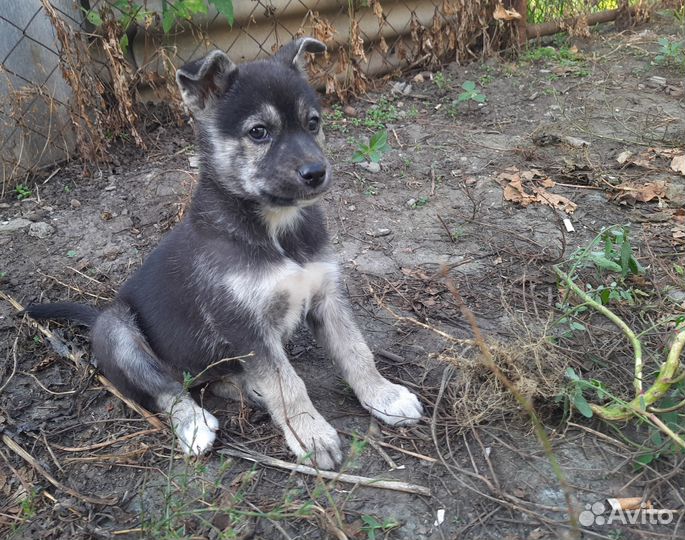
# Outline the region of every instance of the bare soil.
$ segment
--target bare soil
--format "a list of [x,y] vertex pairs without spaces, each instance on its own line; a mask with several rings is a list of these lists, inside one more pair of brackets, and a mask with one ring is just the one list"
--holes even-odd
[[[311,478],[215,453],[186,461],[174,451],[170,432],[150,432],[151,425],[99,384],[89,370],[68,360],[4,299],[0,304],[0,531],[8,538],[380,538],[403,539],[494,538],[523,539],[559,538],[569,533],[566,495],[524,412],[495,382],[468,342],[451,342],[433,330],[468,340],[473,332],[439,273],[445,264],[489,344],[511,347],[512,373],[526,382],[579,511],[610,497],[646,497],[657,507],[680,511],[668,525],[596,523],[582,527],[585,538],[682,538],[685,501],[683,454],[664,451],[644,468],[635,466],[655,431],[642,424],[611,426],[568,410],[568,401],[552,397],[564,393],[566,368],[603,381],[615,394],[630,398],[633,355],[620,332],[599,316],[582,319],[588,331],[568,333],[557,323],[562,292],[552,269],[610,225],[629,225],[635,252],[647,273],[630,283],[637,302],[616,301],[610,306],[639,331],[649,329],[655,321],[684,312],[682,209],[685,204],[685,179],[658,155],[646,167],[616,160],[626,150],[636,156],[650,148],[683,149],[685,134],[682,68],[655,63],[659,37],[675,35],[677,28],[666,19],[619,35],[607,24],[587,38],[552,43],[555,51],[571,51],[572,60],[536,53],[463,66],[449,64],[439,75],[411,73],[400,80],[413,84],[408,95],[392,91],[395,80],[353,104],[355,117],[330,104],[327,117],[327,142],[338,180],[325,201],[332,239],[356,313],[384,374],[413,388],[421,397],[428,415],[418,427],[392,429],[372,421],[303,329],[288,349],[318,408],[340,430],[349,456],[343,472],[416,484],[431,489],[428,497]],[[121,142],[108,168],[73,162],[44,177],[26,181],[33,195],[18,202],[13,192],[0,202],[0,224],[21,218],[43,224],[0,233],[0,289],[23,304],[59,299],[105,304],[166,232],[181,218],[198,171],[191,166],[193,143],[191,128],[150,121],[147,152]],[[241,449],[291,461],[280,435],[262,411],[197,394],[222,423],[216,449]],[[547,190],[578,205],[572,214],[539,202],[523,206],[505,197],[499,174],[513,166],[522,172],[535,170],[557,182]],[[391,150],[382,157],[380,172],[370,172],[350,160],[357,143],[383,127],[388,129]],[[668,326],[648,333],[647,373],[653,374],[670,336]],[[74,354],[88,358],[88,344],[81,329],[50,325]],[[487,102],[453,105],[467,79],[477,83]],[[647,184],[662,181],[660,194],[646,203],[639,200]],[[34,462],[24,460],[10,441],[22,446]],[[110,504],[94,504],[88,497],[113,498]],[[563,219],[570,219],[575,231],[567,231]]]

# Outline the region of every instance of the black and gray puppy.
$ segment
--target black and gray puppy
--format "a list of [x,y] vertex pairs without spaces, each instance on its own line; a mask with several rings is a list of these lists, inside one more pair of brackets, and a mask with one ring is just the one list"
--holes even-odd
[[[332,468],[342,460],[341,444],[335,429],[315,410],[302,381],[289,362],[283,346],[303,317],[366,409],[390,425],[417,423],[423,411],[418,399],[404,387],[387,381],[377,370],[372,354],[351,315],[339,283],[339,272],[328,243],[324,217],[316,202],[331,185],[331,168],[322,151],[321,109],[316,93],[309,85],[303,70],[304,52],[324,52],[324,43],[305,37],[285,45],[273,58],[237,65],[219,50],[178,70],[177,80],[185,102],[195,116],[201,160],[200,177],[187,217],[168,234],[124,286],[113,303],[102,311],[83,305],[63,303],[29,306],[27,313],[37,319],[64,318],[90,326],[93,354],[99,368],[123,393],[149,408],[168,413],[184,452],[198,455],[212,447],[219,421],[195,402],[182,386],[184,372],[199,377],[200,382],[215,381],[210,388],[215,394],[227,397],[244,396],[265,407],[284,433],[289,449],[299,457],[309,454],[320,468]],[[254,352],[241,362],[220,361]]]

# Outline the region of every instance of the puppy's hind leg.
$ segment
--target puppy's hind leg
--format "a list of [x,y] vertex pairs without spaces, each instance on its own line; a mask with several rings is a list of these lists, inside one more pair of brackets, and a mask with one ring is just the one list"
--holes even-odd
[[129,307],[121,303],[116,303],[101,314],[92,329],[92,348],[98,367],[122,393],[150,409],[168,413],[182,449],[186,454],[202,454],[213,445],[218,424],[217,418],[197,405],[179,382],[175,380],[164,368],[150,347],[137,325],[133,314]]

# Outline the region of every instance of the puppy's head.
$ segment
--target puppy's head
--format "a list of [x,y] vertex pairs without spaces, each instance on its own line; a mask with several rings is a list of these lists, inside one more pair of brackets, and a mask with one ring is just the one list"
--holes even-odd
[[233,195],[258,202],[269,207],[294,207],[312,204],[330,185],[330,166],[322,151],[321,109],[317,94],[308,83],[303,68],[305,52],[324,52],[325,44],[310,38],[300,38],[286,45],[270,59],[235,65],[222,51],[213,51],[206,56],[179,69],[176,76],[185,103],[191,109],[198,125],[199,148],[205,173]]

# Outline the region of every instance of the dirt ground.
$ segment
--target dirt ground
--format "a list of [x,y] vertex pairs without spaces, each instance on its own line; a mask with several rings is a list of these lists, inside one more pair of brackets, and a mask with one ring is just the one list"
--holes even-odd
[[[567,368],[603,384],[622,399],[631,399],[633,353],[622,334],[607,320],[587,312],[564,318],[563,293],[552,268],[588,245],[604,226],[629,225],[633,251],[645,272],[625,280],[609,272],[584,269],[577,282],[617,292],[608,305],[638,332],[644,332],[646,377],[654,377],[674,329],[660,322],[684,314],[685,177],[669,166],[685,145],[683,67],[656,61],[661,36],[675,38],[679,28],[663,16],[654,23],[618,34],[610,24],[594,30],[589,38],[556,38],[515,58],[505,57],[465,66],[448,65],[439,73],[410,73],[351,104],[353,110],[329,103],[325,128],[337,182],[325,199],[332,239],[358,319],[385,375],[410,386],[422,399],[427,416],[417,427],[393,429],[373,422],[303,329],[288,348],[317,408],[340,430],[348,456],[342,472],[378,479],[403,481],[430,489],[430,497],[309,477],[219,453],[244,451],[291,461],[279,434],[263,411],[197,394],[222,422],[215,453],[188,461],[177,454],[169,431],[160,432],[103,387],[86,365],[89,349],[82,329],[50,324],[59,340],[51,342],[0,298],[0,533],[5,538],[224,538],[345,539],[559,538],[569,533],[567,491],[581,513],[582,535],[588,538],[682,538],[684,533],[685,477],[683,456],[647,423],[607,424],[569,407]],[[195,178],[192,131],[151,115],[146,126],[151,147],[145,152],[122,143],[105,169],[74,161],[26,183],[32,194],[19,201],[13,191],[0,204],[0,290],[21,303],[62,299],[104,304],[183,213]],[[527,415],[479,359],[470,325],[440,274],[444,264],[489,345],[501,358],[503,370],[525,396],[532,398],[565,478],[566,488],[556,475]],[[669,524],[607,522],[609,497],[643,497],[659,509],[675,510]],[[351,161],[357,144],[386,127],[390,147],[375,173]],[[487,101],[455,103],[465,81],[472,81]],[[682,408],[673,421],[685,432]],[[80,363],[59,356],[73,354]]]

